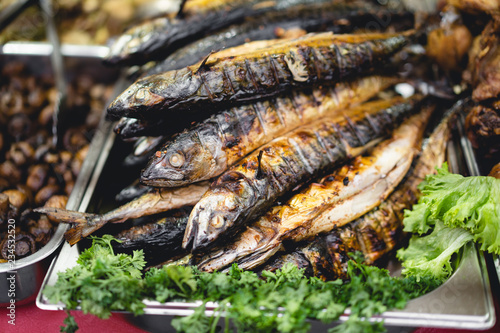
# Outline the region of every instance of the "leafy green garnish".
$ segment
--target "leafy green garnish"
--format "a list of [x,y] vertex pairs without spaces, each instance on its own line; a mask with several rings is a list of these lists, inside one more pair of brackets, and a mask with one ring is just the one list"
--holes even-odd
[[[384,332],[383,323],[369,319],[391,308],[403,308],[407,301],[437,287],[440,282],[432,279],[418,282],[415,278],[392,278],[387,270],[364,265],[352,260],[348,264],[348,280],[323,281],[317,278],[304,276],[303,271],[290,264],[275,272],[264,271],[261,275],[241,269],[234,264],[227,273],[207,273],[190,266],[167,266],[152,269],[142,275],[141,270],[144,266],[144,256],[140,250],[131,255],[115,254],[111,245],[112,237],[107,235],[102,238],[94,238],[92,246],[80,255],[77,266],[59,274],[59,278],[55,285],[45,287],[44,294],[53,302],[63,302],[67,309],[76,309],[79,305],[84,312],[93,314],[101,318],[108,318],[112,310],[125,310],[137,315],[144,313],[144,299],[156,300],[162,302],[177,300],[202,300],[202,304],[190,316],[175,318],[172,322],[173,327],[180,332],[215,332],[220,320],[231,321],[239,332],[306,332],[310,330],[310,318],[327,323],[337,320],[349,306],[351,313],[349,319],[332,330],[336,332]],[[205,317],[206,303],[210,301],[218,302],[219,306],[212,317]],[[72,324],[65,329],[73,329],[74,320],[67,319],[67,323]]]
[[447,163],[437,170],[437,174],[428,176],[419,186],[422,196],[412,210],[405,211],[404,226],[405,231],[425,236],[413,236],[408,247],[398,251],[398,256],[405,268],[402,273],[420,278],[430,275],[443,281],[448,278],[452,271],[450,260],[453,254],[457,252],[468,242],[473,240],[479,243],[482,250],[500,254],[500,179],[482,176],[466,177],[448,172]]

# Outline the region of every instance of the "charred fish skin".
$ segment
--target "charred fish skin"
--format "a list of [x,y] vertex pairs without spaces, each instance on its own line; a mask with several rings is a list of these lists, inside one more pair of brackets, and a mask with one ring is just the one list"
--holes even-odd
[[225,58],[217,58],[212,64],[209,60],[193,66],[140,79],[133,84],[110,104],[107,110],[107,118],[118,119],[122,117],[143,118],[157,116],[159,112],[171,114],[182,110],[189,112],[199,108],[205,110],[221,109],[230,105],[276,96],[294,87],[303,87],[319,84],[332,84],[352,77],[370,72],[375,67],[382,66],[390,56],[399,51],[412,40],[414,31],[398,34],[336,35],[330,33],[310,34],[304,37],[259,50],[251,54]]
[[172,140],[167,142],[150,160],[141,175],[141,180],[144,184],[161,187],[174,187],[213,178],[219,175],[229,167],[255,149],[277,137],[286,133],[301,125],[308,123],[324,115],[331,115],[345,108],[373,97],[376,93],[397,82],[397,79],[377,76],[372,76],[349,82],[343,82],[331,87],[325,87],[295,91],[286,96],[233,108],[216,114],[178,135]]
[[271,209],[254,221],[232,241],[222,246],[223,250],[210,251],[196,263],[201,271],[212,271],[225,269],[234,262],[244,269],[252,269],[259,266],[277,252],[283,250],[283,244],[299,242],[340,227],[372,209],[391,193],[407,172],[419,146],[427,123],[435,108],[433,104],[423,106],[419,112],[408,119],[395,130],[390,138],[378,144],[367,154],[356,158],[318,180],[314,181],[305,188],[291,196],[285,203],[273,206]]
[[132,253],[132,251],[142,249],[150,265],[181,255],[186,252],[182,248],[182,239],[188,219],[190,211],[189,207],[183,209],[175,210],[162,217],[155,216],[152,221],[144,224],[134,226],[115,235],[115,238],[122,242],[114,244],[114,249],[120,252]]
[[222,234],[230,234],[253,218],[258,216],[283,194],[299,185],[306,179],[316,176],[320,173],[364,152],[372,145],[387,135],[401,121],[415,111],[416,104],[421,101],[421,96],[407,100],[370,102],[353,109],[349,117],[326,117],[319,121],[302,127],[283,137],[278,138],[249,155],[219,177],[196,205],[191,213],[183,243],[184,248],[192,244],[193,251],[210,245]]
[[383,22],[388,17],[392,18],[390,23],[380,24],[382,29],[397,22],[399,30],[412,28],[414,20],[413,13],[407,11],[390,9],[382,6],[373,6],[367,2],[341,3],[337,3],[333,1],[326,1],[305,6],[294,7],[283,11],[265,14],[257,17],[248,17],[243,24],[235,25],[211,35],[204,37],[179,49],[147,71],[143,76],[148,76],[193,65],[204,59],[210,52],[243,44],[249,41],[281,38],[281,34],[291,29],[300,29],[307,32],[331,31],[335,33],[349,33],[362,28],[366,28],[367,22]]
[[285,263],[292,263],[305,270],[304,274],[308,276],[314,276],[326,281],[331,281],[337,279],[347,279],[347,262],[352,259],[352,254],[359,250],[360,246],[355,233],[352,227],[349,225],[345,227],[317,237],[312,241],[306,244],[299,243],[298,248],[285,254],[278,254],[273,257],[266,263],[255,270],[260,271],[269,271],[273,272],[283,267]]
[[[293,262],[300,258],[301,267],[305,267],[316,276],[325,279],[346,278],[347,262],[351,257],[350,253],[358,251],[362,253],[366,264],[374,264],[400,245],[404,238],[403,225],[404,210],[409,208],[416,203],[420,194],[418,186],[427,174],[431,173],[445,161],[446,145],[450,137],[449,122],[460,106],[453,108],[443,119],[433,132],[425,144],[421,153],[413,165],[406,178],[390,196],[377,208],[357,219],[348,225],[317,237],[307,245],[300,245],[290,253],[277,255],[258,270],[276,270],[282,267],[283,262]],[[322,256],[322,253],[329,253],[329,256]]]

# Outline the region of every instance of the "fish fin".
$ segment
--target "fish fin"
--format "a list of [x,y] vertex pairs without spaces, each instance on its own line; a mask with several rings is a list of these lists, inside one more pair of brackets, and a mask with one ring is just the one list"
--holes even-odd
[[210,51],[208,55],[202,60],[198,68],[194,73],[197,74],[201,69],[203,67],[207,64],[206,63],[211,55],[219,51],[217,50],[218,51],[213,50],[211,51]]
[[102,227],[107,221],[98,218],[100,216],[96,215],[97,218],[87,222],[88,223],[83,223],[77,224],[65,232],[64,236],[70,245],[74,245],[83,238],[91,234]]
[[81,225],[76,225],[74,226],[65,232],[64,236],[66,240],[70,245],[74,245],[75,244],[82,239],[82,230]]
[[182,19],[184,18],[184,14],[183,9],[184,11],[185,3],[188,1],[186,0],[182,0],[180,4],[180,5],[179,9],[176,15],[177,20],[178,19]]

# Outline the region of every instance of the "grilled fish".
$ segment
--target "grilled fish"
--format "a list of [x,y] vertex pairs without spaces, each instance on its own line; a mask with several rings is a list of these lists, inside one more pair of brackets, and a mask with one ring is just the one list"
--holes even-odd
[[320,3],[331,3],[331,0],[277,0],[273,1],[261,0],[228,0],[215,2],[203,1],[187,1],[182,9],[181,14],[176,16],[170,15],[150,20],[133,27],[120,36],[110,48],[109,54],[104,62],[111,65],[134,65],[157,59],[164,59],[166,54],[188,42],[236,23],[242,23],[246,17],[257,17],[263,14],[271,12],[280,13],[291,7],[301,7],[305,5],[316,6]]
[[414,156],[420,145],[422,136],[433,107],[425,107],[423,111],[407,120],[395,130],[391,138],[379,144],[367,156],[359,156],[333,173],[312,184],[289,199],[286,204],[275,206],[238,235],[234,243],[214,253],[208,253],[198,266],[202,270],[212,271],[221,269],[235,262],[241,267],[246,269],[255,267],[266,261],[278,251],[282,249],[283,242],[288,241],[298,242],[342,226],[380,204],[401,180],[410,167]]
[[277,255],[258,270],[276,271],[289,261],[296,264],[310,274],[326,280],[332,280],[338,278],[346,278],[347,263],[351,258],[350,254],[358,251],[363,253],[365,264],[373,264],[398,246],[404,237],[402,220],[404,216],[403,211],[416,203],[420,194],[417,187],[427,174],[434,172],[445,160],[446,144],[450,136],[449,121],[457,109],[453,109],[443,119],[433,132],[409,172],[406,178],[389,197],[377,208],[347,225],[317,237],[307,245],[303,245],[292,252],[284,255]]
[[104,214],[98,214],[86,213],[51,207],[43,207],[33,210],[36,212],[48,215],[53,219],[60,222],[76,224],[65,233],[66,240],[72,245],[78,242],[81,238],[89,235],[109,222],[123,222],[127,220],[144,216],[156,214],[175,209],[196,204],[209,186],[209,181],[189,185],[189,186],[178,188],[162,189],[147,193],[111,211]]
[[321,173],[363,153],[386,136],[400,123],[417,109],[416,105],[423,99],[420,95],[407,99],[396,97],[392,99],[370,102],[348,110],[349,115],[322,118],[315,122],[301,127],[260,147],[217,178],[194,208],[190,216],[183,243],[185,249],[190,243],[194,251],[214,242],[221,234],[230,234],[261,214],[277,199],[311,177],[316,177]]
[[122,242],[112,245],[117,251],[130,253],[134,250],[142,249],[144,253],[149,265],[151,265],[180,256],[186,252],[182,248],[182,239],[191,209],[191,207],[186,207],[186,209],[175,210],[169,213],[165,216],[156,217],[150,222],[144,224],[136,225],[128,229],[121,231],[114,237]]
[[111,103],[107,110],[107,118],[112,119],[119,119],[123,117],[141,118],[145,119],[157,117],[159,113],[163,113],[163,118],[176,117],[175,113],[195,111],[221,109],[230,105],[257,100],[278,95],[294,87],[305,87],[315,84],[332,84],[369,72],[387,62],[390,56],[399,51],[415,37],[415,30],[402,33],[390,34],[336,35],[332,33],[309,34],[301,38],[281,41],[265,48],[259,48],[250,53],[223,58],[216,55],[213,62],[208,58],[196,65],[140,79],[134,83]]
[[185,131],[166,143],[151,159],[141,175],[141,181],[149,186],[174,187],[216,177],[240,159],[252,151],[275,138],[325,115],[333,115],[357,103],[363,102],[397,81],[397,79],[377,76],[371,76],[352,82],[339,83],[331,88],[327,86],[293,93],[286,97],[282,97],[233,108],[214,115],[201,123]]
[[176,50],[165,59],[146,71],[145,76],[152,75],[189,66],[198,63],[212,51],[226,49],[252,41],[287,37],[290,31],[302,30],[304,33],[311,32],[331,31],[335,33],[349,33],[356,30],[369,28],[374,29],[375,24],[380,32],[397,24],[397,30],[412,29],[414,22],[413,13],[399,9],[388,8],[384,6],[376,6],[364,1],[357,1],[346,3],[335,1],[324,1],[318,3],[292,7],[286,10],[257,16],[247,17],[244,23],[231,26],[193,42]]

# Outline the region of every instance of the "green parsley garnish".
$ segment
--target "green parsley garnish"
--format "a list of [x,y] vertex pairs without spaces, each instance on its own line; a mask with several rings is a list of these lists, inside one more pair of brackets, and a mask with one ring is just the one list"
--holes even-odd
[[[115,254],[111,245],[113,237],[106,235],[101,238],[93,238],[92,246],[80,254],[77,266],[60,273],[56,284],[45,288],[44,293],[52,302],[63,302],[67,309],[76,309],[79,305],[84,313],[90,313],[102,318],[108,318],[113,310],[124,310],[140,316],[144,311],[144,299],[166,302],[176,300],[202,300],[203,304],[196,309],[191,316],[174,318],[171,325],[179,332],[215,332],[220,321],[232,322],[239,332],[257,331],[262,332],[309,332],[311,318],[327,323],[337,320],[348,307],[351,311],[349,319],[332,329],[332,332],[381,332],[385,330],[381,321],[370,321],[371,317],[393,308],[403,308],[409,299],[425,293],[440,285],[437,279],[425,279],[417,282],[414,277],[404,278],[390,277],[387,270],[350,261],[347,266],[350,280],[323,281],[317,278],[304,276],[303,271],[292,265],[288,265],[274,273],[264,271],[261,276],[233,265],[228,273],[207,273],[190,266],[165,266],[160,269],[154,268],[142,274],[145,263],[142,251],[135,251],[133,255]],[[205,304],[210,301],[220,304],[212,318],[205,317]],[[64,323],[70,323],[72,327],[64,329],[74,331],[75,321],[68,318]]]

